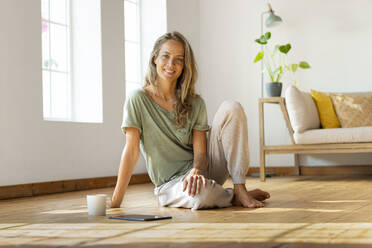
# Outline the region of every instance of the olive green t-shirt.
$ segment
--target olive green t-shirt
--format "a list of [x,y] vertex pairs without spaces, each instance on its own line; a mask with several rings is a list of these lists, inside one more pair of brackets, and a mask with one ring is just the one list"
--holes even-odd
[[122,127],[124,134],[126,127],[133,127],[139,129],[140,133],[140,149],[146,161],[146,167],[150,178],[155,186],[159,186],[179,176],[184,174],[193,167],[193,156],[192,133],[193,129],[204,131],[209,129],[205,104],[201,97],[191,98],[189,100],[192,105],[192,110],[188,117],[184,128],[177,127],[174,117],[174,112],[169,112],[153,101],[151,97],[141,88],[132,92],[125,102]]

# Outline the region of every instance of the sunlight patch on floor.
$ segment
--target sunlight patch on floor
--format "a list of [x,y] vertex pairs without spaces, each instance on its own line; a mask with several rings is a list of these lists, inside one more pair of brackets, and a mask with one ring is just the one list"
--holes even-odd
[[371,201],[365,200],[334,200],[330,201],[328,200],[326,201],[312,201],[315,203],[366,203]]
[[342,212],[345,210],[336,210],[324,209],[306,208],[261,208],[255,210],[255,213],[271,213],[282,212],[297,211],[312,212],[329,213],[333,213]]
[[80,210],[54,210],[43,212],[41,213],[44,214],[68,214],[83,213],[87,213],[87,209],[82,209]]

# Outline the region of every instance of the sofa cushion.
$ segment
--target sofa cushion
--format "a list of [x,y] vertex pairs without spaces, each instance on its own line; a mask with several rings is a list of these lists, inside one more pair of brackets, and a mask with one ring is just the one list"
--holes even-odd
[[332,100],[334,104],[337,114],[343,128],[357,127],[364,126],[372,126],[372,96],[361,95],[341,94],[331,94]]
[[367,127],[342,128],[328,129],[320,129],[308,130],[302,133],[294,133],[294,139],[296,144],[314,144],[337,143],[347,143],[368,142],[372,142],[372,125]]
[[330,95],[311,89],[310,91],[313,98],[316,104],[322,128],[337,128],[341,127],[340,123],[334,109],[332,101]]
[[297,87],[291,86],[286,90],[285,95],[286,105],[290,121],[294,132],[299,133],[303,132],[310,129],[315,129],[320,127],[320,122],[316,106],[310,94],[305,92],[300,91]]

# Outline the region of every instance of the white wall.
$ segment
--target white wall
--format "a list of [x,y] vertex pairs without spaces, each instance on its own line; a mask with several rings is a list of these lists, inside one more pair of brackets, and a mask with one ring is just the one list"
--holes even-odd
[[[272,1],[273,9],[284,19],[283,25],[271,30],[274,40],[282,43],[290,42],[293,48],[290,55],[294,62],[301,60],[307,60],[313,67],[307,71],[298,71],[298,78],[303,91],[312,88],[323,91],[372,91],[372,84],[368,82],[369,78],[370,59],[372,52],[368,44],[372,41],[372,21],[370,17],[372,2],[360,0],[350,2],[346,0],[337,1],[333,0],[323,1],[319,0],[309,1],[281,0]],[[251,166],[259,166],[259,146],[258,111],[257,99],[260,95],[260,70],[259,65],[252,62],[259,48],[253,41],[260,35],[260,12],[267,10],[266,1],[254,0],[236,0],[227,2],[226,0],[202,0],[200,4],[200,47],[199,62],[201,74],[200,84],[203,95],[207,103],[210,119],[216,111],[219,104],[225,99],[235,99],[241,102],[245,109],[248,119]],[[372,154],[350,154],[345,156],[337,155],[301,156],[301,162],[306,165],[312,165],[343,164],[347,165],[358,164],[372,164]],[[268,144],[290,143],[283,119],[277,106],[268,106],[266,120]],[[293,159],[291,155],[269,155],[268,165],[279,166],[287,166],[293,164]]]
[[167,0],[167,32],[178,31],[182,33],[188,40],[191,45],[197,61],[198,63],[200,60],[200,49],[199,51],[200,43],[200,22],[199,18],[200,14],[200,10],[199,6],[201,1],[197,0]]
[[112,176],[117,174],[121,151],[123,146],[123,136],[120,129],[124,96],[124,85],[123,0],[102,1],[102,60],[103,98],[103,123],[78,123],[43,121],[42,108],[41,47],[41,17],[39,0],[1,0],[0,5],[0,114],[2,119],[0,123],[0,169],[0,185],[9,185],[69,179]]

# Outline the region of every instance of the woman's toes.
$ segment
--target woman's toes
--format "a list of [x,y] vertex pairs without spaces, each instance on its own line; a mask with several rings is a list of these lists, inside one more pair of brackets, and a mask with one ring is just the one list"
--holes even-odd
[[252,204],[248,207],[253,208],[260,208],[264,206],[262,202],[256,202]]
[[256,204],[256,208],[259,208],[264,206],[264,204],[263,203],[258,201]]
[[255,199],[261,201],[263,201],[269,198],[270,198],[270,194],[269,193],[259,189],[255,189],[250,192]]

